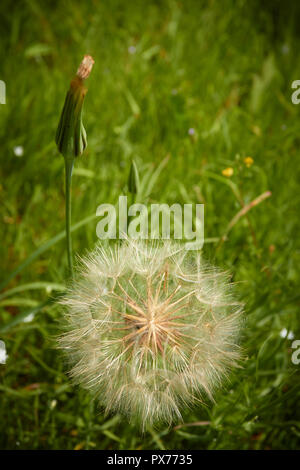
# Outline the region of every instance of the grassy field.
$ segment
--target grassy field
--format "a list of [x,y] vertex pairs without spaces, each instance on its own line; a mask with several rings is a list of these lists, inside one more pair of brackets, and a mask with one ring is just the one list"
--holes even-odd
[[[0,448],[9,449],[300,449],[300,366],[292,363],[292,337],[300,339],[299,314],[299,252],[300,107],[291,103],[291,83],[300,77],[300,37],[295,29],[300,17],[296,2],[196,1],[57,1],[51,2],[32,0],[15,2],[2,0],[0,9],[1,55],[0,79],[6,82],[6,105],[0,105],[1,171],[0,198],[1,246],[0,339],[5,342],[8,359],[0,368]],[[67,260],[63,236],[58,236],[64,229],[64,162],[53,141],[68,83],[85,53],[93,54],[95,65],[89,81],[84,113],[84,122],[88,135],[88,147],[83,156],[77,159],[73,180],[73,224],[82,223],[73,234],[74,252],[82,254],[97,242],[95,211],[102,202],[114,203],[125,190],[131,159],[136,160],[145,189],[144,202],[205,203],[205,235],[204,256],[221,267],[230,270],[239,285],[240,297],[245,302],[246,320],[242,343],[246,358],[241,369],[233,372],[229,383],[217,393],[216,403],[186,411],[181,427],[152,429],[142,435],[139,429],[120,416],[104,416],[101,409],[86,392],[73,386],[68,377],[61,353],[53,347],[62,313],[56,303],[46,303],[49,296],[64,289],[67,272]],[[228,226],[237,213],[266,191],[273,193]],[[221,244],[220,238],[227,233],[227,239]]]

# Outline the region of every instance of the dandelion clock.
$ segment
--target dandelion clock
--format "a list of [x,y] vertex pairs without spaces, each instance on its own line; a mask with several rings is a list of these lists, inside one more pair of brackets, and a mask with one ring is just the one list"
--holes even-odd
[[143,428],[162,422],[169,423],[180,420],[182,411],[192,405],[213,398],[214,392],[228,375],[231,368],[237,365],[240,357],[239,340],[242,318],[242,305],[234,299],[232,284],[228,275],[203,262],[200,252],[186,250],[184,246],[170,241],[126,240],[119,244],[100,243],[87,257],[82,259],[76,275],[62,301],[65,309],[65,329],[58,341],[70,363],[70,374],[74,381],[90,391],[107,412],[119,412],[131,419],[138,420]]

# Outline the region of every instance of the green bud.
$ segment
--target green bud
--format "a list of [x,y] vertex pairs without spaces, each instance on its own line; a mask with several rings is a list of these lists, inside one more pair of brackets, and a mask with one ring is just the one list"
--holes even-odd
[[94,61],[91,56],[86,55],[79,67],[76,75],[71,82],[69,90],[67,94],[57,130],[55,139],[59,152],[66,158],[72,160],[76,157],[82,154],[87,145],[86,133],[82,121],[82,111],[84,99],[88,89],[84,85],[84,81],[90,74]]
[[139,185],[139,175],[137,167],[134,161],[132,159],[128,180],[128,191],[133,194],[137,194],[138,193]]

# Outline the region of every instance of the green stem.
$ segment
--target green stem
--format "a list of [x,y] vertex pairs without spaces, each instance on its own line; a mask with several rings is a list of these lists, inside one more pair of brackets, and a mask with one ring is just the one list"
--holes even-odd
[[[134,204],[135,204],[136,200],[136,196],[137,195],[130,192],[126,194],[128,195],[127,196],[129,201],[128,207]],[[132,216],[128,216],[127,221],[127,236],[128,234],[128,230],[130,223],[131,222],[133,218]]]
[[66,231],[67,251],[69,270],[71,277],[73,277],[73,262],[72,251],[71,228],[71,187],[72,173],[74,162],[73,158],[72,160],[65,158],[65,179],[66,201],[65,217],[66,219]]

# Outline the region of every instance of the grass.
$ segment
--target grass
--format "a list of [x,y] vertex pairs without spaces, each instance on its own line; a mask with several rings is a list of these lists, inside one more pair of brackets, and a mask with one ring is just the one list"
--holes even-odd
[[[295,2],[259,2],[231,1],[170,1],[53,2],[29,0],[22,2],[3,0],[1,4],[1,79],[7,83],[7,105],[0,105],[1,173],[1,260],[0,339],[5,341],[8,357],[6,364],[0,366],[0,448],[12,449],[300,449],[300,390],[299,367],[291,362],[291,340],[279,334],[285,328],[300,340],[299,315],[299,163],[300,107],[291,103],[291,82],[300,78],[298,54],[300,42],[296,27],[299,10]],[[73,250],[81,255],[96,243],[96,207],[103,202],[115,203],[125,187],[132,157],[136,160],[145,190],[145,200],[152,202],[205,203],[205,237],[204,256],[232,272],[246,306],[246,323],[243,338],[246,359],[241,370],[233,373],[230,382],[217,395],[215,404],[185,412],[183,426],[148,431],[144,435],[120,416],[105,416],[85,391],[73,387],[67,377],[61,354],[52,345],[58,331],[61,311],[49,297],[63,291],[68,268],[64,238],[64,161],[55,148],[54,137],[61,109],[70,80],[85,53],[91,53],[95,60],[85,104],[84,121],[88,136],[88,147],[83,157],[77,158],[73,179],[73,224],[78,224],[73,234]],[[237,219],[223,243],[219,243],[231,221],[241,209],[267,190],[273,194]],[[13,151],[16,146],[23,146],[24,155],[18,158]],[[250,156],[255,160],[250,167],[245,166],[244,158]],[[233,175],[227,178],[221,172],[233,167]]]

